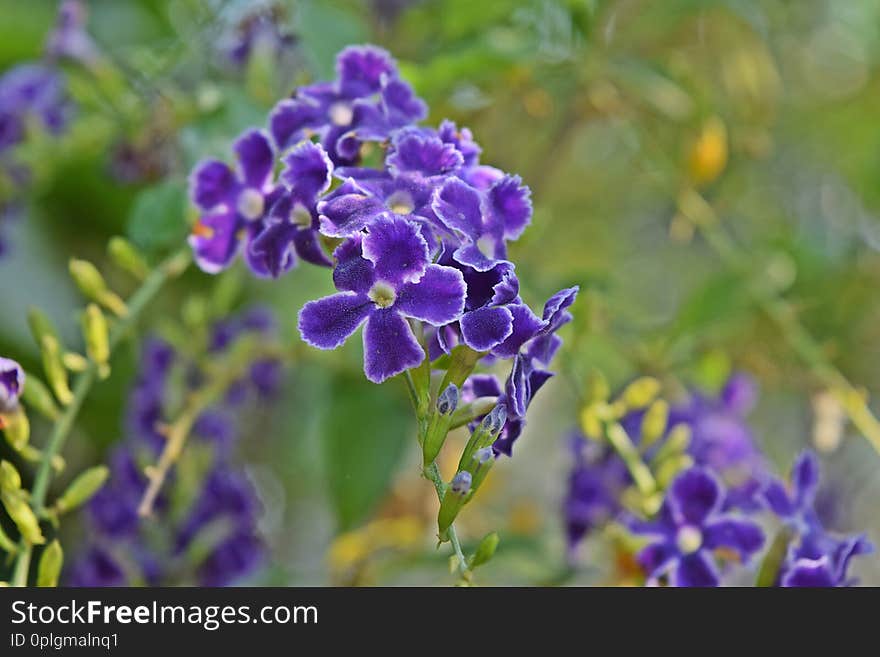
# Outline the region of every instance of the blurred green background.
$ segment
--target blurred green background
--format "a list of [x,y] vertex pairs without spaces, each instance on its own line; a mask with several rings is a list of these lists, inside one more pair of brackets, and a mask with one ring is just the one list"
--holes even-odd
[[[684,184],[696,184],[753,263],[750,275],[769,282],[788,301],[829,358],[858,386],[880,392],[880,3],[872,0],[676,0],[308,1],[272,2],[294,41],[284,53],[258,52],[242,72],[218,64],[215,48],[225,29],[259,3],[194,0],[91,0],[89,30],[116,70],[98,81],[81,71],[69,72],[71,91],[81,108],[70,135],[37,145],[31,155],[37,174],[24,219],[6,229],[13,251],[0,261],[0,351],[36,370],[38,356],[26,330],[25,311],[32,303],[46,310],[74,342],[79,298],[65,272],[71,255],[102,261],[107,238],[123,233],[157,257],[186,235],[185,179],[196,159],[225,153],[237,132],[264,123],[267,111],[298,82],[330,77],[335,53],[347,44],[370,42],[388,48],[431,109],[430,124],[447,117],[472,129],[487,163],[521,175],[534,192],[533,225],[511,249],[526,301],[537,306],[558,288],[579,283],[582,291],[555,367],[559,374],[538,397],[513,459],[499,462],[491,488],[461,518],[466,544],[494,527],[503,536],[497,559],[479,575],[486,584],[607,583],[615,566],[602,541],[589,541],[582,570],[568,572],[559,507],[569,466],[563,437],[576,423],[581,386],[589,367],[599,367],[616,385],[641,372],[657,375],[671,386],[718,384],[718,371],[731,367],[752,373],[762,388],[752,427],[770,459],[784,472],[798,450],[812,443],[816,418],[811,400],[824,389],[777,329],[742,292],[747,283],[680,220],[676,201]],[[300,349],[301,359],[290,368],[281,403],[261,410],[242,446],[242,457],[265,499],[264,527],[272,563],[251,581],[257,584],[446,584],[445,551],[434,551],[431,538],[432,491],[419,472],[405,389],[394,381],[377,388],[362,378],[359,339],[337,353]],[[840,443],[822,454],[827,477],[839,487],[847,513],[840,530],[866,530],[880,540],[880,458],[852,427],[843,426]],[[137,353],[135,343],[115,357],[115,376],[95,388],[66,451],[72,464],[93,464],[121,434],[123,408]],[[288,341],[297,341],[294,318],[302,303],[332,290],[326,271],[302,266],[277,282],[256,281],[241,271],[241,306],[264,301],[276,309]],[[0,70],[38,56],[57,7],[47,0],[0,0]],[[145,328],[176,315],[188,295],[211,290],[217,279],[192,271],[156,303]],[[137,153],[138,175],[127,181],[110,174],[122,153]],[[871,556],[855,567],[866,582],[880,584],[880,564]],[[69,542],[83,530],[68,522]]]

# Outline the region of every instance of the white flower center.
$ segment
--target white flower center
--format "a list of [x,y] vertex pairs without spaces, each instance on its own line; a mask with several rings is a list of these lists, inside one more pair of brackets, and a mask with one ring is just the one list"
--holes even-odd
[[331,105],[328,111],[329,116],[332,123],[337,126],[347,126],[351,124],[353,119],[353,109],[348,103],[340,102],[336,102]]
[[237,212],[248,221],[253,221],[258,219],[263,215],[264,209],[264,198],[261,192],[252,188],[246,188],[240,192],[237,201]]
[[404,190],[400,190],[395,192],[387,199],[386,204],[389,209],[393,212],[400,215],[407,215],[412,213],[414,209],[414,201],[410,193]]
[[495,242],[489,235],[482,235],[477,242],[477,247],[482,254],[488,258],[494,259],[495,255]]
[[290,220],[293,224],[302,228],[307,228],[311,227],[312,221],[312,216],[308,208],[300,203],[295,203],[290,213]]
[[691,525],[685,525],[678,529],[676,536],[676,545],[683,555],[687,555],[698,551],[702,545],[703,541],[703,537],[700,529]]
[[372,287],[368,293],[368,297],[380,308],[387,308],[391,306],[395,303],[397,296],[395,290],[387,283],[383,281],[377,281]]

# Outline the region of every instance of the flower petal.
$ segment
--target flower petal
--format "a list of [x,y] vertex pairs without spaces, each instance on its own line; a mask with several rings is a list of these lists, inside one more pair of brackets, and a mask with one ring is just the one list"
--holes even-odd
[[201,216],[188,240],[193,250],[194,259],[199,268],[208,273],[215,274],[224,269],[233,261],[238,252],[241,245],[241,225],[235,213],[229,209]]
[[431,263],[417,283],[407,283],[401,288],[394,308],[406,316],[427,322],[435,326],[441,326],[458,319],[463,311],[466,291],[464,280],[460,270]]
[[279,150],[285,149],[304,138],[306,130],[315,126],[318,122],[321,115],[321,107],[316,101],[307,97],[298,97],[294,99],[284,99],[275,106],[269,117],[269,128],[275,144]]
[[463,157],[453,144],[447,144],[434,135],[426,134],[418,128],[405,128],[396,133],[392,142],[392,151],[386,159],[386,164],[393,175],[410,174],[416,174],[425,177],[440,176],[454,171],[463,165]]
[[372,195],[351,179],[347,179],[341,186],[319,202],[317,208],[320,220],[321,232],[330,237],[346,237],[357,233],[387,211],[385,204],[379,199]]
[[16,361],[6,358],[0,356],[0,412],[9,411],[15,408],[18,402],[19,397],[24,387],[25,377],[24,371]]
[[519,237],[531,221],[532,212],[531,193],[529,187],[522,185],[521,177],[508,175],[491,186],[488,195],[489,208],[493,218],[494,222],[502,226],[505,239],[514,240]]
[[480,196],[477,190],[458,178],[449,178],[434,194],[431,206],[437,216],[444,224],[449,229],[460,233],[475,241],[481,236],[483,224]]
[[385,83],[382,89],[382,106],[390,126],[394,128],[419,122],[427,117],[427,105],[423,100],[415,95],[411,86],[403,80],[397,79],[391,79]]
[[648,545],[641,550],[636,557],[638,563],[644,571],[649,582],[654,582],[668,571],[676,560],[677,554],[671,544],[665,541],[659,541]]
[[344,292],[306,303],[300,311],[298,325],[303,340],[312,346],[322,349],[333,349],[343,344],[368,316],[373,305],[366,296],[356,293]]
[[260,130],[253,129],[247,131],[238,138],[233,147],[238,159],[240,173],[244,181],[251,187],[262,190],[270,180],[274,170],[274,151],[270,140],[267,134]]
[[236,185],[235,174],[227,164],[217,160],[207,160],[196,166],[191,175],[189,181],[190,196],[193,202],[202,210],[209,211],[221,204],[229,201]]
[[487,351],[495,347],[509,337],[513,331],[513,314],[505,307],[484,307],[466,313],[461,317],[460,322],[463,340],[470,347],[478,351]]
[[757,397],[757,393],[755,381],[748,375],[741,373],[737,373],[729,377],[721,392],[721,399],[727,409],[731,412],[744,417],[753,407]]
[[357,292],[363,294],[367,294],[376,279],[373,264],[362,257],[362,238],[360,234],[348,239],[338,246],[333,254],[337,263],[333,273],[333,280],[337,289]]
[[545,304],[543,311],[543,319],[547,325],[546,331],[554,331],[571,319],[571,315],[565,310],[573,304],[577,296],[579,290],[579,286],[574,286],[569,288],[563,289],[551,296]]
[[796,510],[783,483],[777,480],[771,480],[764,488],[761,495],[769,508],[776,514],[783,518],[788,518],[794,515]]
[[263,229],[249,244],[247,251],[248,263],[259,272],[263,272],[275,278],[288,271],[296,264],[296,256],[293,246],[293,238],[298,229],[288,220],[275,217],[267,221]]
[[818,559],[798,559],[786,572],[781,581],[781,587],[835,587],[837,583],[828,557],[824,555]]
[[545,325],[543,321],[535,315],[526,304],[509,304],[507,307],[513,315],[513,329],[510,335],[500,344],[492,350],[493,354],[502,358],[509,358],[518,353],[523,344],[535,336]]
[[711,550],[721,547],[731,548],[737,551],[742,561],[746,561],[763,546],[765,539],[764,532],[755,522],[729,517],[721,517],[711,521],[704,527],[703,534],[704,545]]
[[383,76],[396,77],[397,73],[396,63],[387,51],[377,47],[369,46],[350,46],[341,51],[337,57],[336,64],[336,69],[340,92],[344,96],[348,98],[356,98],[379,92]]
[[818,460],[814,452],[806,450],[797,458],[792,470],[792,482],[795,498],[795,503],[800,509],[812,506],[819,483],[819,465]]
[[425,353],[417,341],[407,321],[391,307],[386,309],[375,309],[371,312],[363,333],[364,359],[364,368],[367,378],[374,383],[379,383],[408,369],[418,366],[425,359]]
[[330,185],[333,166],[325,150],[320,145],[309,142],[305,142],[290,151],[282,160],[285,167],[280,177],[294,195],[300,199],[313,203],[316,197],[327,190]]
[[[428,247],[417,226],[403,218],[395,215],[382,215],[370,224],[368,235],[363,238],[362,248],[363,256],[374,264],[377,278],[396,285],[420,280],[424,274],[430,260]],[[459,273],[462,289],[464,285]]]
[[678,475],[672,484],[667,494],[667,498],[673,515],[680,524],[686,523],[700,527],[704,521],[719,509],[722,503],[722,491],[721,486],[716,477],[709,470],[698,467],[693,467]]
[[720,585],[720,578],[716,567],[708,555],[701,551],[697,551],[680,559],[673,572],[672,584],[678,587],[716,587]]

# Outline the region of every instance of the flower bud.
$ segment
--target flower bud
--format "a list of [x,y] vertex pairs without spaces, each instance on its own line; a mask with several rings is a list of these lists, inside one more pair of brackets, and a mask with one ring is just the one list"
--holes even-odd
[[43,551],[38,567],[36,585],[39,587],[53,587],[57,586],[63,563],[63,551],[58,540],[53,540]]
[[659,381],[652,377],[640,377],[629,384],[624,390],[621,396],[622,400],[628,409],[635,410],[641,409],[646,407],[656,398],[660,391],[661,385]]
[[103,277],[95,266],[90,262],[83,260],[71,259],[69,265],[69,271],[77,286],[86,297],[102,305],[119,317],[124,317],[128,312],[124,301],[112,291],[108,289]]
[[489,414],[485,416],[481,424],[482,428],[489,434],[493,436],[493,442],[504,426],[507,418],[507,411],[506,406],[502,404],[498,404]]
[[480,542],[476,550],[469,563],[469,567],[473,569],[488,562],[493,557],[499,543],[500,539],[497,532],[491,532],[484,537]]
[[660,399],[653,402],[648,408],[642,420],[641,427],[641,444],[642,448],[646,448],[654,443],[663,436],[666,431],[669,412],[669,404],[664,400]]
[[108,253],[115,264],[125,271],[129,273],[139,280],[143,280],[149,272],[149,268],[144,259],[134,246],[127,240],[119,236],[115,236],[108,241]]
[[20,490],[22,484],[19,472],[11,462],[5,460],[0,462],[0,491],[16,491]]
[[16,544],[5,532],[0,525],[0,551],[6,552],[7,554],[12,555],[16,553],[18,548]]
[[474,452],[466,469],[471,474],[470,497],[476,492],[488,474],[495,461],[495,455],[492,447],[485,447]]
[[59,410],[51,393],[46,385],[37,377],[30,373],[26,373],[25,384],[22,394],[22,399],[29,408],[35,410],[49,419],[54,421],[58,418]]
[[44,336],[48,335],[53,337],[60,342],[58,333],[51,321],[43,312],[36,308],[32,307],[28,309],[27,318],[28,324],[33,338],[38,346],[42,346],[42,341]]
[[716,117],[711,117],[704,125],[699,136],[693,144],[688,155],[688,172],[692,180],[698,185],[705,185],[714,181],[722,172],[726,166],[728,155],[728,146],[727,133],[724,123]]
[[12,411],[5,413],[0,413],[0,428],[4,433],[7,442],[17,453],[26,447],[28,443],[30,434],[30,424],[26,413],[21,406],[17,406]]
[[663,460],[656,469],[655,478],[659,486],[663,488],[667,487],[679,473],[691,467],[694,463],[693,458],[688,454],[681,453]]
[[62,362],[67,369],[73,372],[82,372],[88,369],[89,363],[88,359],[76,352],[65,352],[62,357]]
[[445,416],[450,415],[456,410],[459,400],[459,388],[454,384],[450,384],[439,396],[437,402],[437,410],[440,414]]
[[43,536],[36,516],[26,501],[20,490],[15,492],[4,492],[0,494],[0,498],[9,516],[12,520],[25,540],[32,544],[42,544],[46,542]]
[[89,468],[74,479],[68,487],[56,501],[54,507],[59,514],[75,509],[88,501],[104,484],[109,476],[109,469],[103,465]]
[[670,430],[667,438],[661,445],[652,459],[652,464],[657,465],[669,458],[674,457],[683,453],[687,450],[691,440],[691,430],[688,425],[682,423],[674,425]]
[[465,470],[457,473],[448,487],[441,503],[438,515],[438,528],[441,541],[447,540],[447,530],[452,524],[466,500],[471,487],[471,474]]
[[88,304],[82,317],[82,327],[86,344],[86,348],[89,358],[98,365],[100,378],[105,378],[109,373],[108,361],[110,356],[109,335],[109,330],[105,316],[96,304]]
[[41,340],[41,350],[44,372],[49,384],[60,404],[67,405],[73,400],[73,395],[69,387],[67,371],[62,362],[60,345],[56,337],[45,333]]

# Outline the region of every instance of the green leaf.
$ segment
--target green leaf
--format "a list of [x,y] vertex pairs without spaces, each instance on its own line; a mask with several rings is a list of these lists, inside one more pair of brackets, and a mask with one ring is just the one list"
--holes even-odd
[[185,218],[186,191],[184,185],[177,181],[168,181],[141,192],[135,201],[128,220],[128,236],[135,245],[147,251],[158,251],[165,250],[182,242],[185,238],[187,231],[187,224]]
[[376,386],[357,376],[344,375],[332,383],[329,392],[333,402],[327,409],[321,424],[321,438],[325,475],[340,532],[352,528],[368,517],[388,490],[408,442],[416,442],[416,429],[411,410],[404,396],[392,386]]

